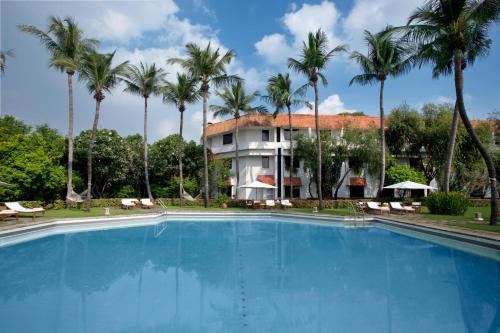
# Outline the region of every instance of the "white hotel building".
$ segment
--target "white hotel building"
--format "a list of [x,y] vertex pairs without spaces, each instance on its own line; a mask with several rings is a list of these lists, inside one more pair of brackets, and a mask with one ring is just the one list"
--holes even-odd
[[[303,161],[293,162],[297,168],[292,180],[287,169],[290,162],[290,136],[288,124],[288,115],[282,114],[274,118],[270,115],[248,115],[240,117],[239,126],[240,186],[257,180],[275,186],[277,189],[247,189],[241,188],[236,191],[235,178],[231,179],[231,193],[233,198],[246,199],[265,199],[290,198],[290,183],[293,182],[294,198],[310,198],[310,191],[316,197],[316,188],[313,182],[309,191],[310,180],[303,168]],[[209,124],[207,128],[207,143],[209,148],[217,157],[232,159],[232,171],[235,175],[235,119],[231,119]],[[361,116],[321,115],[320,120],[321,132],[330,131],[331,135],[341,137],[347,124],[352,127],[367,129],[372,126],[380,127],[379,117]],[[365,174],[355,174],[351,173],[345,179],[339,190],[338,198],[365,197],[375,197],[377,188],[377,180]],[[315,136],[315,121],[313,115],[297,114],[292,116],[293,133],[302,133],[311,137]],[[342,167],[344,174],[348,168],[348,160]]]

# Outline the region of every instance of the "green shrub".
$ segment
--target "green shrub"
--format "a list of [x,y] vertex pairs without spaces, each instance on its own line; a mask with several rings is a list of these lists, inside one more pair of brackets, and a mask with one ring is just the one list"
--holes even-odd
[[423,172],[414,168],[408,166],[402,165],[393,165],[386,171],[387,179],[385,185],[390,185],[405,181],[411,181],[419,183],[426,184],[427,180]]
[[457,192],[452,192],[448,193],[442,192],[436,192],[429,195],[426,200],[426,204],[431,214],[450,215],[464,215],[468,208],[470,203],[469,198],[465,194]]
[[230,197],[225,194],[220,194],[215,200],[214,202],[216,207],[221,207],[223,203],[228,204],[230,201]]
[[122,187],[121,187],[117,194],[117,197],[122,198],[133,198],[136,196],[136,192],[132,186],[130,185],[126,185]]

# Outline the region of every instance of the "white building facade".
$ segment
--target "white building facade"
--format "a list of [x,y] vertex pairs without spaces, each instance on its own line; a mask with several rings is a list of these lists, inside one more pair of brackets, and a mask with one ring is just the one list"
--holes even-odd
[[[293,183],[293,198],[305,199],[317,196],[316,191],[316,185],[304,171],[304,161],[294,161],[295,171],[292,179],[289,172],[290,156],[290,136],[288,124],[288,115],[283,114],[276,117],[268,115],[247,115],[240,118],[239,123],[239,186],[258,181],[277,187],[274,189],[258,189],[236,188],[236,177],[231,178],[231,198],[245,199],[268,199],[291,198],[290,184]],[[232,159],[232,173],[236,175],[235,160],[235,120],[231,119],[207,125],[207,146],[217,158]],[[345,178],[339,189],[338,198],[348,198],[375,197],[377,189],[377,180],[367,174],[355,174],[351,172]],[[320,119],[320,127],[322,132],[328,131],[333,136],[342,137],[345,125],[348,123],[362,129],[380,125],[378,117],[357,116],[322,115]],[[315,138],[315,121],[313,115],[297,114],[292,116],[293,135],[302,134]],[[349,168],[346,160],[342,167],[342,177]]]

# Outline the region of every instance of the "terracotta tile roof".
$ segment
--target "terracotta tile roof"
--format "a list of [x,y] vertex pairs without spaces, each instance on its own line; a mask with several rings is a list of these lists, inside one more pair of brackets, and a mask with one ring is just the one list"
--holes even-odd
[[257,176],[257,181],[259,181],[266,184],[274,186],[275,184],[274,178],[273,176],[263,175],[259,175],[261,176]]
[[350,186],[366,186],[366,179],[363,177],[351,177],[350,180]]
[[[294,177],[293,176],[292,181],[293,186],[300,186],[302,185],[301,178],[299,177]],[[284,186],[290,186],[290,177],[284,177]]]
[[[335,115],[320,115],[320,127],[324,129],[340,129],[350,125],[351,127],[367,129],[373,126],[380,127],[380,121],[378,116],[357,116]],[[271,115],[265,115],[255,114],[240,117],[240,128],[257,127],[288,127],[288,114],[280,114],[275,118]],[[207,136],[212,136],[234,131],[235,126],[234,118],[223,121],[207,125]],[[302,114],[294,114],[292,117],[292,124],[294,128],[315,128],[315,120],[314,115]]]

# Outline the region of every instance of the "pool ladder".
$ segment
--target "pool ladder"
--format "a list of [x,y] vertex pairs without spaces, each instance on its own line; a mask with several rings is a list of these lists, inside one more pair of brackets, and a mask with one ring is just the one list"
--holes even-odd
[[161,215],[166,215],[167,213],[167,207],[161,199],[156,199],[156,204],[164,209],[161,213]]
[[357,221],[358,221],[360,218],[362,222],[365,222],[365,215],[364,210],[356,205],[357,204],[349,200],[348,205],[348,214],[349,218],[347,219]]

